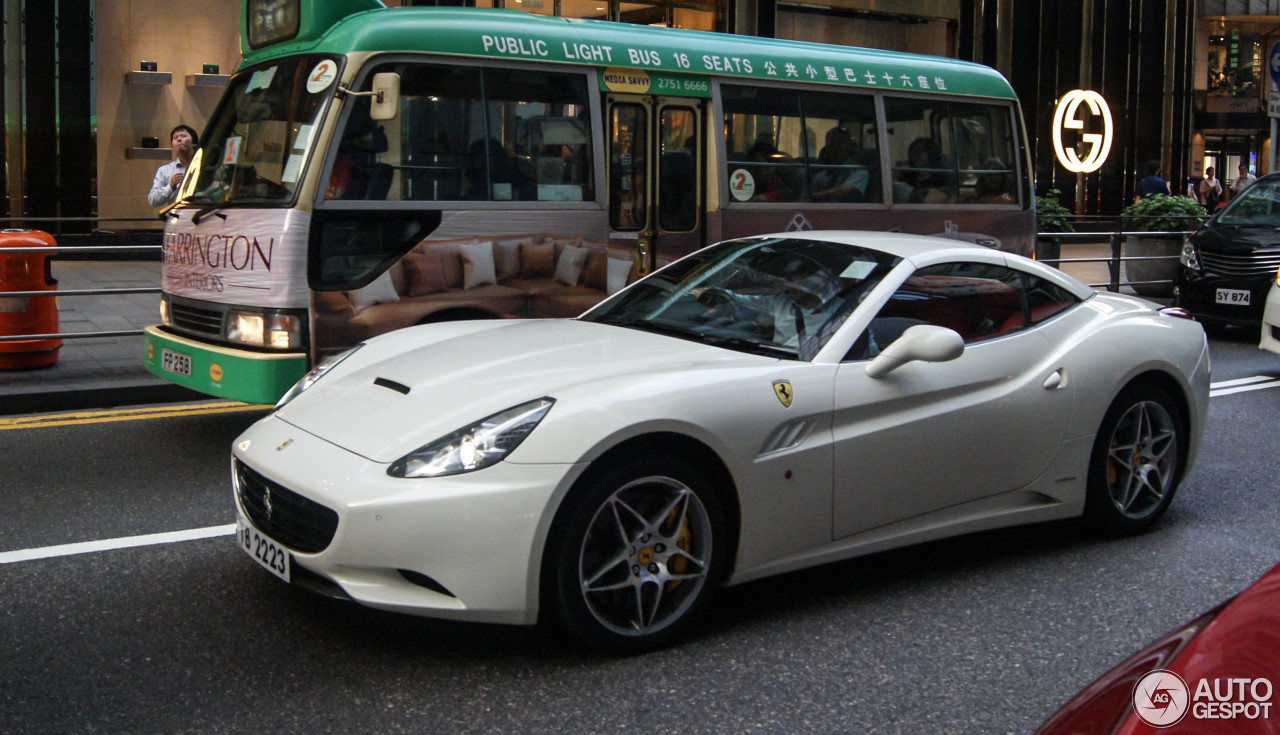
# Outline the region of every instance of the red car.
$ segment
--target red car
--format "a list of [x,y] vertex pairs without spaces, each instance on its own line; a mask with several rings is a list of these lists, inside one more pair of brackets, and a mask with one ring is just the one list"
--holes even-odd
[[1041,735],[1091,735],[1167,732],[1222,735],[1280,733],[1280,715],[1273,685],[1280,681],[1280,564],[1275,565],[1240,594],[1150,644],[1080,692],[1036,731]]

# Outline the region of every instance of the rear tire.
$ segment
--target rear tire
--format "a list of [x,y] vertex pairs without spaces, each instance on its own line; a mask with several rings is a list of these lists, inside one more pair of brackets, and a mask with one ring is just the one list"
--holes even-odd
[[1095,440],[1089,469],[1085,519],[1096,530],[1113,535],[1132,535],[1148,529],[1165,513],[1177,489],[1185,449],[1178,406],[1165,391],[1153,385],[1137,384],[1125,388],[1107,411]]
[[685,633],[706,608],[724,573],[728,551],[723,512],[709,481],[695,467],[672,457],[638,457],[624,461],[583,482],[566,500],[553,527],[546,569],[553,578],[548,601],[563,632],[590,648],[616,654],[635,654],[666,647]]

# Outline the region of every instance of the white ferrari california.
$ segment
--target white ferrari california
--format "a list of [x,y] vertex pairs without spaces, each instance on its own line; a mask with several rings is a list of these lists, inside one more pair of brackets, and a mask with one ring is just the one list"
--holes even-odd
[[370,340],[315,369],[233,444],[238,543],[266,569],[294,583],[380,609],[447,618],[519,624],[550,621],[590,646],[627,653],[663,646],[690,628],[718,587],[940,537],[1074,516],[1107,533],[1138,533],[1161,517],[1196,456],[1208,403],[1210,361],[1204,332],[1183,311],[1092,289],[1050,267],[1020,257],[950,240],[864,232],[808,232],[762,236],[712,245],[626,288],[577,319],[465,321],[412,327]]

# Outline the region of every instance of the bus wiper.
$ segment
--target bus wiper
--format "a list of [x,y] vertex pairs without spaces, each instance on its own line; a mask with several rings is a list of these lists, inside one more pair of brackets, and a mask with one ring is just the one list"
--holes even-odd
[[210,214],[213,214],[223,220],[226,220],[226,215],[220,212],[221,207],[216,205],[203,208],[193,216],[191,221],[193,225],[199,225],[201,219]]

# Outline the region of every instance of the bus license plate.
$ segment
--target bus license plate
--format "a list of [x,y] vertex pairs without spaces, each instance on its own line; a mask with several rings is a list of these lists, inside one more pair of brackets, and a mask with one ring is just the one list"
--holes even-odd
[[162,353],[161,366],[162,370],[182,375],[190,378],[192,374],[191,356],[172,351],[166,348],[162,348]]
[[236,536],[238,545],[260,565],[285,582],[291,582],[291,556],[287,550],[252,526],[242,516],[237,516]]
[[1223,305],[1227,305],[1250,306],[1251,293],[1249,290],[1231,289],[1226,289],[1218,288],[1215,295],[1216,304]]

